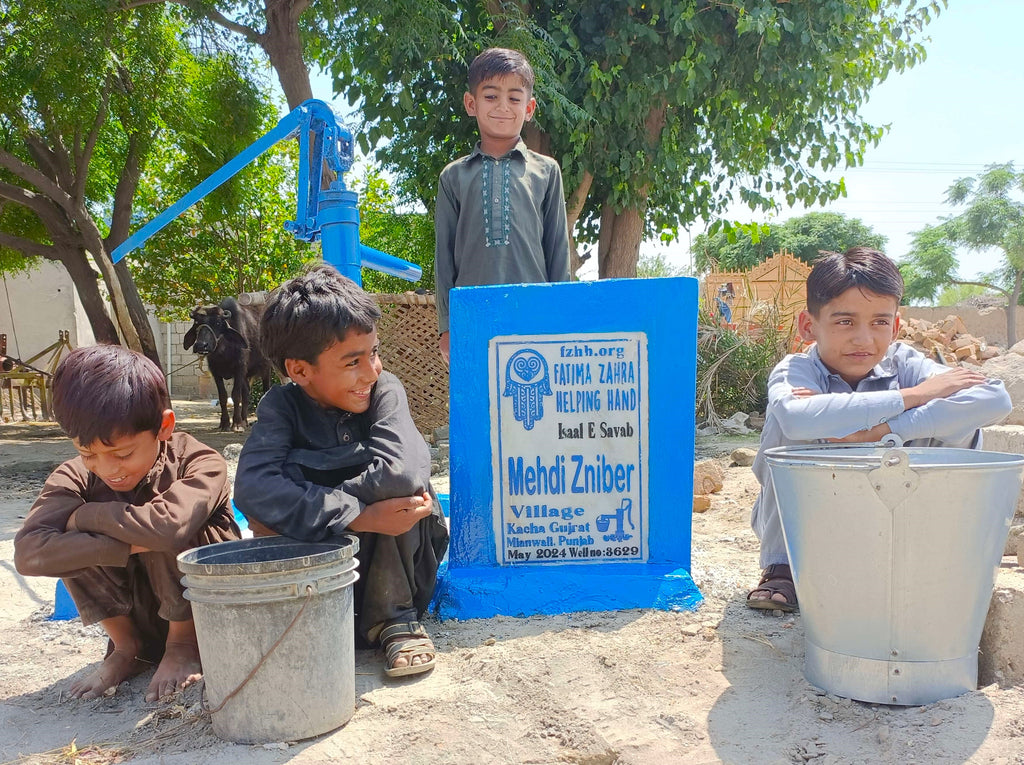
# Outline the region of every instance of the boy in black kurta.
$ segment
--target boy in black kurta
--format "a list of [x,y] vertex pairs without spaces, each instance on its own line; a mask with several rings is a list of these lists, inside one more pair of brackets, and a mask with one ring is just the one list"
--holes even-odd
[[270,298],[260,323],[263,351],[291,382],[273,389],[258,404],[258,420],[241,453],[235,481],[235,501],[256,533],[276,533],[305,541],[320,541],[347,532],[359,536],[359,579],[354,587],[357,632],[368,644],[378,643],[385,649],[388,676],[425,672],[434,666],[434,646],[418,621],[432,597],[439,563],[447,547],[448,533],[429,483],[430,461],[427,445],[412,420],[403,386],[395,376],[382,371],[375,328],[381,314],[374,299],[330,266],[322,265],[280,287]]

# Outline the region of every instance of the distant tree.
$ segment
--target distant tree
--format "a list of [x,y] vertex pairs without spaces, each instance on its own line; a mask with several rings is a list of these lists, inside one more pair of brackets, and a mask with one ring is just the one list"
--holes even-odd
[[677,277],[686,275],[686,268],[669,263],[665,253],[655,253],[641,256],[637,265],[637,278],[650,278]]
[[697,270],[703,272],[715,267],[721,270],[746,270],[783,250],[790,251],[798,258],[811,265],[819,256],[821,251],[840,252],[857,245],[884,249],[887,239],[856,218],[848,218],[843,214],[831,212],[812,212],[801,216],[789,219],[782,223],[765,226],[751,226],[741,230],[698,235],[691,248]]
[[424,213],[411,211],[397,212],[396,208],[412,206],[401,205],[389,182],[377,167],[369,167],[352,187],[359,191],[360,231],[361,242],[376,249],[420,266],[422,270],[421,280],[415,283],[370,269],[362,269],[363,286],[367,291],[391,294],[422,288],[430,290],[434,289],[434,227],[432,217]]
[[[977,285],[997,292],[1006,299],[1007,336],[1009,345],[1016,344],[1016,312],[1024,285],[1024,172],[1017,172],[1012,163],[991,164],[978,176],[958,179],[947,191],[946,203],[964,208],[963,212],[943,222],[940,226],[928,227],[915,235],[914,245],[902,267],[908,286],[908,296],[926,298],[933,297],[941,287],[948,285]],[[956,244],[974,252],[995,248],[1002,252],[1005,259],[998,270],[977,280],[963,280],[957,274]]]
[[974,297],[990,295],[996,295],[992,291],[979,285],[952,285],[942,290],[935,301],[937,306],[954,306],[959,305]]
[[942,288],[954,283],[957,265],[956,248],[945,225],[929,226],[914,233],[911,245],[905,259],[898,264],[905,283],[904,300],[934,302]]

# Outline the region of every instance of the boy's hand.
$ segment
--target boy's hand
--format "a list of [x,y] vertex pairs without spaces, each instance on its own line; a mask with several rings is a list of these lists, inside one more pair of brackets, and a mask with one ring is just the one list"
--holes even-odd
[[801,387],[794,387],[791,392],[794,397],[799,398],[803,398],[812,396],[820,394],[819,392],[809,388]]
[[944,398],[972,386],[985,383],[987,378],[978,371],[962,367],[955,367],[951,371],[938,374],[913,387],[901,390],[904,402],[905,409],[915,408],[938,398]]
[[349,524],[348,530],[358,532],[371,532],[393,536],[397,536],[411,529],[419,521],[431,514],[432,502],[428,492],[418,496],[393,498],[367,505],[359,516]]
[[439,348],[442,356],[446,364],[450,366],[450,332],[446,331],[439,336]]
[[884,437],[892,432],[888,423],[882,423],[869,429],[858,431],[841,438],[831,438],[826,440],[831,443],[874,443],[882,440]]

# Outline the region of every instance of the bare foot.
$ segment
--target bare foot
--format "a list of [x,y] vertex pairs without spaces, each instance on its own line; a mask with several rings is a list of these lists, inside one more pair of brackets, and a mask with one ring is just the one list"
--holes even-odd
[[98,698],[109,692],[113,692],[121,682],[141,672],[146,668],[147,664],[135,657],[135,650],[125,651],[116,649],[106,657],[98,670],[84,680],[76,681],[70,688],[69,695],[73,698],[91,699]]
[[147,689],[145,701],[153,702],[173,694],[197,682],[202,676],[201,660],[197,644],[190,642],[167,642],[165,648],[165,653]]

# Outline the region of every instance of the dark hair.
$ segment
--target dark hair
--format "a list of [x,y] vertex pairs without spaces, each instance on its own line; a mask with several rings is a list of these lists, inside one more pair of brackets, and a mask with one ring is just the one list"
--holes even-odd
[[515,50],[503,48],[488,48],[474,58],[469,68],[468,81],[469,91],[475,95],[477,87],[483,82],[493,78],[514,75],[520,78],[526,90],[528,95],[532,95],[535,79],[533,69],[523,54]]
[[806,282],[807,308],[816,317],[823,306],[854,286],[880,295],[894,297],[898,304],[902,299],[904,291],[903,279],[895,263],[879,250],[857,245],[842,253],[825,253],[815,264]]
[[286,375],[285,359],[299,359],[315,365],[320,354],[335,341],[342,341],[351,328],[365,334],[373,331],[382,314],[374,298],[362,290],[356,283],[340,274],[332,265],[321,264],[312,268],[306,273],[285,282],[270,295],[260,321],[260,336],[263,352],[282,375]]
[[52,381],[52,400],[54,415],[64,431],[81,445],[87,446],[98,441],[110,445],[115,439],[148,431],[157,434],[161,427],[164,411],[171,408],[164,375],[157,364],[142,354],[117,345],[97,345],[75,349],[58,365]]

